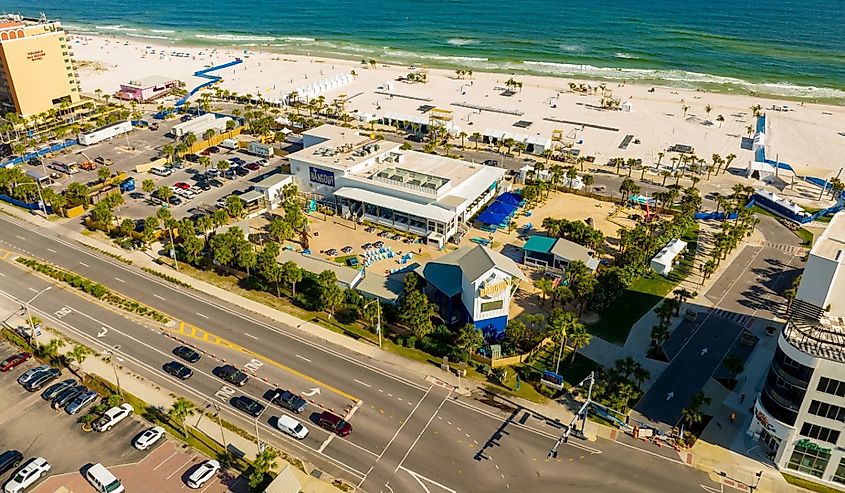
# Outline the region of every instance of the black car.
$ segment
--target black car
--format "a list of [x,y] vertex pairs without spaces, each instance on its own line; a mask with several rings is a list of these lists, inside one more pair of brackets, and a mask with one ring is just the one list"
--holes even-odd
[[483,164],[489,166],[494,167],[498,167],[498,162],[497,160],[489,159],[487,160],[485,160]]
[[236,174],[234,169],[232,168],[228,168],[230,169],[225,170],[222,175],[225,178],[230,179],[230,180],[235,178]]
[[260,416],[266,407],[250,397],[244,396],[239,396],[232,399],[232,404],[238,409],[254,417]]
[[195,186],[204,191],[208,191],[212,188],[210,184],[203,180],[201,181],[196,181]]
[[239,176],[246,176],[249,174],[249,170],[243,167],[239,166],[234,168],[233,168],[235,173]]
[[168,203],[171,205],[177,206],[182,204],[182,200],[178,197],[174,195],[168,198]]
[[186,154],[182,158],[190,162],[195,163],[199,161],[199,156],[195,154],[192,153]]
[[295,413],[299,414],[303,412],[307,406],[307,401],[298,395],[287,390],[277,388],[274,395],[271,399],[271,402],[281,407],[289,410]]
[[61,370],[57,368],[50,368],[50,369],[42,373],[38,376],[24,385],[24,387],[27,391],[32,392],[39,390],[45,386],[48,383],[57,378],[61,375]]
[[71,401],[75,398],[80,394],[89,390],[83,385],[77,385],[66,389],[59,393],[52,401],[51,406],[56,409],[58,409],[62,407]]
[[4,474],[9,471],[19,466],[22,461],[23,457],[20,451],[14,450],[9,450],[0,454],[0,475]]
[[180,118],[181,123],[182,122],[186,122],[192,119],[193,117],[190,115],[186,115],[188,114],[184,115]]
[[223,186],[224,184],[220,181],[216,179],[211,179],[207,181],[208,184],[214,187],[219,188]]
[[208,148],[207,147],[206,151],[211,154],[215,154],[220,152],[220,148],[216,146],[212,146]]
[[175,361],[171,361],[163,365],[163,370],[167,373],[182,380],[185,380],[191,377],[193,373],[191,369],[185,365],[181,363]]
[[201,357],[199,353],[193,349],[187,346],[178,346],[173,350],[173,354],[186,361],[190,363],[195,363],[201,359]]
[[233,366],[228,364],[218,368],[217,374],[221,379],[237,386],[242,386],[246,384],[250,377]]
[[75,385],[76,381],[73,379],[67,379],[52,385],[40,395],[45,400],[49,401],[55,398],[58,394],[67,389]]

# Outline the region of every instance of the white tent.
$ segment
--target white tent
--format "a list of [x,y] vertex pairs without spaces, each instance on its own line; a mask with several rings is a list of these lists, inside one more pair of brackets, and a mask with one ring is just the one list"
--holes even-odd
[[670,241],[660,252],[652,258],[650,263],[651,269],[657,273],[665,276],[669,274],[673,268],[675,260],[687,247],[687,243],[679,239],[675,238]]

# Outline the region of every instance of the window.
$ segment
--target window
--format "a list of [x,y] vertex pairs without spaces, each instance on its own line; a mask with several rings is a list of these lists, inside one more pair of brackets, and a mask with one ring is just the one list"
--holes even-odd
[[836,444],[840,433],[839,431],[834,430],[807,422],[805,422],[802,427],[800,434],[809,437],[824,441],[829,443]]
[[496,301],[486,302],[481,304],[481,312],[485,312],[495,310],[501,309],[503,306],[503,300],[498,300]]
[[841,397],[845,397],[845,383],[837,380],[825,377],[821,377],[818,384],[817,389],[818,391]]
[[796,446],[788,463],[787,467],[794,470],[821,478],[828,463],[830,458],[830,452],[816,447],[807,447],[799,442]]
[[839,421],[845,422],[845,408],[819,401],[813,400],[809,408],[809,413],[819,416]]
[[840,459],[840,462],[833,476],[832,475],[832,480],[841,484],[845,484],[845,459]]

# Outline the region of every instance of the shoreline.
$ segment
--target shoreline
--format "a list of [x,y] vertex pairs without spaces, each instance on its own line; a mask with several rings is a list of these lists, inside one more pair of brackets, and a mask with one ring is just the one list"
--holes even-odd
[[[375,59],[379,64],[400,67],[414,66],[442,70],[470,69],[477,73],[550,77],[562,80],[610,82],[668,89],[762,98],[766,99],[838,106],[845,106],[845,90],[828,87],[803,86],[785,82],[753,82],[726,76],[669,69],[606,67],[547,61],[519,60],[490,60],[484,57],[442,55],[423,53],[409,53],[385,47],[381,53],[375,48],[331,41],[321,41],[310,37],[233,34],[209,35],[195,34],[193,39],[169,37],[165,35],[132,34],[131,28],[121,30],[97,29],[91,30],[72,25],[65,28],[70,35],[86,37],[97,37],[169,48],[195,48],[227,50],[320,58],[348,62],[357,62],[362,59]],[[173,30],[149,28],[150,32],[177,33]],[[269,43],[270,40],[286,41],[284,43]],[[349,52],[342,51],[343,46],[349,47]]]

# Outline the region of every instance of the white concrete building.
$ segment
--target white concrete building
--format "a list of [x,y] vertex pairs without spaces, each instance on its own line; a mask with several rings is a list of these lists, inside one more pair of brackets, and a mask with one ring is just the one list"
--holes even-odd
[[304,149],[290,155],[291,171],[300,190],[313,195],[322,203],[335,209],[344,217],[361,222],[366,221],[413,233],[425,238],[431,243],[441,245],[461,231],[462,225],[496,195],[505,173],[504,169],[470,163],[441,156],[401,149],[401,144],[382,140],[374,140],[356,130],[328,125],[302,133]]
[[255,184],[254,189],[264,194],[265,201],[269,209],[276,209],[281,205],[282,199],[282,192],[285,186],[293,183],[293,176],[286,174],[276,174],[268,177]]
[[754,406],[754,418],[748,430],[749,435],[757,437],[772,456],[777,466],[786,472],[839,488],[845,487],[845,354],[845,244],[845,211],[836,215],[810,252],[798,292],[790,310],[789,319],[779,337],[777,347],[762,390]]

